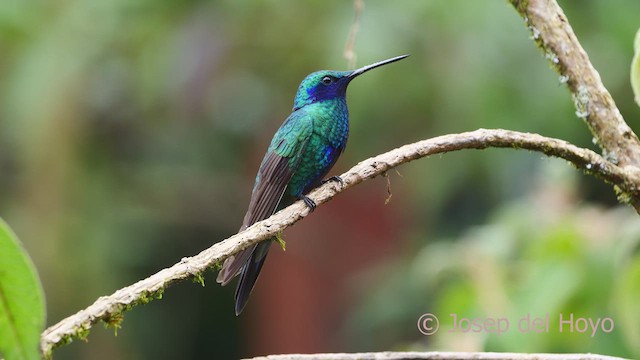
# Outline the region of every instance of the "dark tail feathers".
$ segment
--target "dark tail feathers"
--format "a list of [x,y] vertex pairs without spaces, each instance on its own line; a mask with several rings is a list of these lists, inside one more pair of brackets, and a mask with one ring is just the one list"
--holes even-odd
[[240,279],[237,286],[235,294],[235,312],[238,316],[243,310],[253,289],[267,256],[272,241],[268,240],[257,245],[253,251],[248,262],[243,266]]

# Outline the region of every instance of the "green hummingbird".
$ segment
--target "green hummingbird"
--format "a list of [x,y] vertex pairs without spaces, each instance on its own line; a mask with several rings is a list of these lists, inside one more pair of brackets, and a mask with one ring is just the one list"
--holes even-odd
[[[356,77],[372,69],[404,59],[410,55],[401,55],[350,71],[321,70],[310,74],[301,83],[295,96],[293,110],[275,134],[261,164],[256,177],[248,209],[239,232],[259,221],[263,220],[297,200],[302,200],[312,211],[317,206],[306,194],[322,183],[325,176],[335,163],[345,148],[349,132],[349,115],[346,100],[347,85]],[[274,239],[269,239],[249,248],[227,259],[216,280],[223,285],[228,284],[235,276],[241,275],[235,293],[235,312],[238,316],[244,308],[264,263],[269,249]],[[338,176],[326,180],[343,181]]]

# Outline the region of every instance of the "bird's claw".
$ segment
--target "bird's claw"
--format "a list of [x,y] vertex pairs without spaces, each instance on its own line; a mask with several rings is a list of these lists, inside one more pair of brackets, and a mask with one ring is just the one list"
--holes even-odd
[[333,176],[326,179],[322,180],[322,184],[324,184],[328,182],[336,182],[342,187],[345,185],[344,180],[339,176]]
[[312,199],[308,197],[303,195],[301,198],[305,204],[310,210],[310,212],[313,212],[317,206],[317,205]]

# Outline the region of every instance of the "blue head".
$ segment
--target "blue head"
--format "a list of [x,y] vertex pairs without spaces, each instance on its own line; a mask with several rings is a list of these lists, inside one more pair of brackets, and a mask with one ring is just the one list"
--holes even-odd
[[344,99],[346,95],[346,89],[351,80],[367,71],[405,58],[410,55],[403,55],[375,63],[352,71],[340,71],[324,70],[315,72],[307,76],[300,85],[294,101],[294,111],[307,105],[322,101],[340,98]]

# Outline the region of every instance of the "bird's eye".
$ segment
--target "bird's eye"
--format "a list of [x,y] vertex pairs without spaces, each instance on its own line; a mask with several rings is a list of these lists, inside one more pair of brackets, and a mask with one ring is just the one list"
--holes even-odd
[[324,76],[326,77],[323,77],[321,81],[322,81],[323,84],[328,85],[332,83],[333,82],[333,78],[329,76]]

